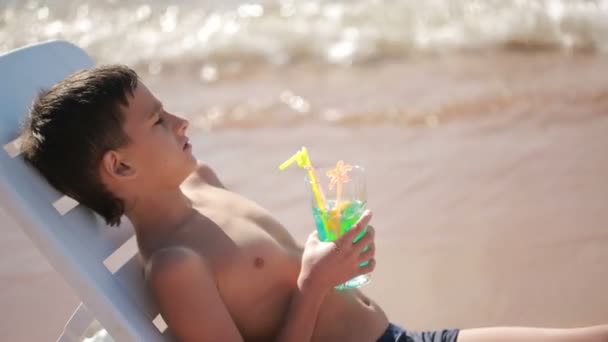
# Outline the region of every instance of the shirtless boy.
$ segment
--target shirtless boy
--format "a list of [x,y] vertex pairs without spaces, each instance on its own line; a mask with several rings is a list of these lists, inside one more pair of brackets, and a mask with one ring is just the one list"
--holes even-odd
[[[134,224],[140,253],[145,263],[145,275],[172,334],[182,341],[210,342],[265,341],[363,342],[384,341],[507,341],[511,342],[538,341],[608,341],[608,325],[571,329],[553,329],[506,327],[461,330],[453,329],[422,333],[404,330],[391,324],[380,307],[358,290],[338,291],[333,287],[356,275],[371,272],[374,267],[374,230],[370,225],[366,237],[353,245],[353,238],[370,223],[371,213],[367,212],[352,231],[336,242],[320,242],[316,233],[310,235],[304,246],[300,246],[268,210],[224,187],[212,168],[195,160],[187,135],[188,121],[167,111],[132,70],[124,66],[103,66],[76,73],[40,95],[34,104],[23,131],[25,158],[44,175],[54,187],[95,211],[111,225],[118,225],[123,214]],[[369,266],[359,267],[360,262],[370,260]]]

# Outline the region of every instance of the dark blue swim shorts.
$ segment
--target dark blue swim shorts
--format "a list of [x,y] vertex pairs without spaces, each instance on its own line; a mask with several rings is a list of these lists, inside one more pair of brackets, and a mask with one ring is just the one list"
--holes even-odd
[[459,329],[451,329],[432,331],[415,332],[406,330],[394,324],[389,324],[385,332],[378,340],[378,342],[456,342],[457,340]]

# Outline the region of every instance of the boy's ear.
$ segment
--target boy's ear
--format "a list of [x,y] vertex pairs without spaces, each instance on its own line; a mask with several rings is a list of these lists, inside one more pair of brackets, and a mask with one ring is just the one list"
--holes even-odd
[[130,163],[125,160],[119,152],[115,151],[109,151],[103,156],[101,164],[102,164],[102,171],[112,178],[116,179],[125,180],[133,179],[136,175],[136,171],[134,167]]

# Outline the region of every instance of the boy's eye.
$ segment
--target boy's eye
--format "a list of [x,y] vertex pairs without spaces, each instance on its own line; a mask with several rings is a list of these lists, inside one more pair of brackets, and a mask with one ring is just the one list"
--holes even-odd
[[155,122],[155,125],[162,124],[164,121],[162,117],[158,117],[160,118]]

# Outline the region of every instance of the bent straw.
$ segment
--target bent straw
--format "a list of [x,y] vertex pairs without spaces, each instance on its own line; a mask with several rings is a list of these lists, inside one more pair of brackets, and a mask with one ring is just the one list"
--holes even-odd
[[322,191],[319,185],[318,178],[312,166],[308,152],[306,148],[307,147],[303,147],[286,161],[279,166],[280,171],[284,170],[290,166],[295,162],[298,166],[307,170],[311,183],[313,193],[319,209],[322,211],[328,210],[325,204],[325,199]]

